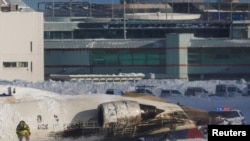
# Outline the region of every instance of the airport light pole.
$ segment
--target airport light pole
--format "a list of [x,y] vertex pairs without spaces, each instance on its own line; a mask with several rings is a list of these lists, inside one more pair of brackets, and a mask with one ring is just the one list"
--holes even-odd
[[249,21],[250,17],[250,10],[249,12],[250,8],[249,10],[250,6],[249,8],[250,4],[250,1],[248,1],[247,6],[248,11],[247,18]]
[[207,5],[207,21],[209,21],[209,14],[210,4],[210,0],[208,0]]
[[172,7],[171,14],[171,18],[173,21],[173,17],[174,7],[173,0],[171,0]]
[[218,2],[218,15],[219,13],[218,17],[219,15],[218,19],[220,22],[221,18],[221,0]]
[[91,0],[89,2],[89,17],[93,16],[92,15],[92,11],[91,13],[92,9],[92,5],[91,7],[92,3],[91,5]]
[[124,36],[124,40],[126,40],[126,20],[125,16],[126,12],[125,7],[125,0],[123,0],[123,22]]
[[113,0],[112,1],[112,20],[114,17],[114,7],[113,4],[114,6]]
[[168,12],[168,2],[166,2],[166,20],[168,20],[168,14],[167,16]]
[[54,17],[54,8],[55,4],[54,6],[54,0],[52,2],[52,17]]
[[70,4],[69,2],[70,6],[69,8],[70,12],[70,19],[72,16],[72,0],[70,0]]
[[[166,20],[168,20],[168,10],[169,0],[166,0]],[[173,9],[174,7],[173,0],[171,0],[171,19],[173,19]]]
[[132,0],[132,4],[133,16],[133,21],[134,19],[135,14],[133,13],[135,13],[134,10],[134,0]]
[[231,2],[231,17],[230,15],[231,19],[231,22],[233,22],[233,2]]

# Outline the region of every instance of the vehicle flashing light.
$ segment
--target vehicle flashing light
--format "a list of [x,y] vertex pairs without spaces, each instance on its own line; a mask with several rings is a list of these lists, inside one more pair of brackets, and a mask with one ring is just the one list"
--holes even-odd
[[217,106],[216,111],[229,111],[233,109],[229,107],[228,107],[218,107]]

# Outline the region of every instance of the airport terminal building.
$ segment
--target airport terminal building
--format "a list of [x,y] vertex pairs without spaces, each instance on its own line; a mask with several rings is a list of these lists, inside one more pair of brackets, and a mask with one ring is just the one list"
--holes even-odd
[[1,45],[0,47],[1,51],[0,60],[1,65],[0,70],[0,78],[3,80],[25,80],[33,82],[40,81],[44,81],[44,51],[43,28],[43,13],[39,12],[22,12],[17,9],[12,11],[10,8],[15,8],[17,7],[3,6],[1,4],[0,19],[1,19],[0,26],[1,33],[0,36],[0,41]]
[[120,40],[116,39],[112,40],[91,40],[55,41],[45,41],[45,71],[48,75],[51,74],[104,74],[135,73],[144,73],[148,78],[165,79],[185,79],[189,80],[198,79],[228,79],[249,78],[250,62],[249,64],[250,56],[250,39],[216,39],[196,38],[191,34],[168,34],[165,39],[136,39]]
[[[50,2],[45,4],[47,8],[44,26],[44,37],[45,79],[65,79],[70,80],[72,75],[77,75],[83,79],[91,75],[117,75],[125,73],[141,73],[145,75],[144,79],[175,79],[192,80],[215,79],[238,79],[242,78],[246,79],[250,79],[250,31],[249,12],[230,12],[224,13],[212,10],[209,14],[205,14],[208,20],[200,19],[193,19],[179,20],[175,19],[174,13],[170,14],[174,18],[166,20],[159,20],[148,13],[147,19],[142,19],[144,16],[137,16],[141,19],[126,19],[97,17],[102,13],[106,16],[111,14],[112,11],[107,10],[107,5],[91,5],[88,3],[80,3],[75,2],[70,5],[61,3],[54,4]],[[147,9],[147,5],[137,5],[137,10],[129,9],[132,5],[126,5],[127,12],[133,15],[133,11],[140,11],[142,7],[147,12],[152,13],[162,8],[162,5],[154,5],[155,8]],[[116,5],[114,11],[122,16],[122,5]],[[74,11],[63,8],[71,5]],[[176,8],[178,5],[183,7],[183,3],[175,3]],[[230,4],[225,4],[222,8],[229,8]],[[86,17],[76,16],[84,12]],[[216,8],[218,8],[216,3],[210,3]],[[242,10],[246,8],[245,4],[241,6]],[[57,15],[57,10],[60,14],[64,13],[66,15]],[[238,4],[232,3],[235,8]],[[169,4],[170,9],[174,5]],[[194,16],[191,14],[184,17]],[[50,7],[55,5],[55,9]],[[92,12],[87,7],[91,7]]]
[[[249,12],[240,13],[236,12],[232,12],[223,19],[220,14],[218,20],[218,12],[209,16],[209,20],[199,19],[192,14],[185,13],[180,15],[190,18],[181,20],[177,19],[178,13],[170,13],[171,19],[165,20],[156,20],[155,16],[159,16],[162,13],[151,14],[163,6],[155,4],[153,8],[146,8],[150,5],[137,5],[138,11],[142,10],[150,13],[146,20],[141,16],[137,16],[141,19],[132,19],[105,17],[111,13],[104,13],[110,6],[76,2],[72,3],[68,2],[57,2],[59,3],[46,2],[43,14],[39,12],[8,12],[0,13],[2,19],[11,20],[7,23],[2,22],[4,28],[5,34],[1,34],[4,47],[1,59],[3,66],[1,70],[3,79],[21,79],[35,81],[44,79],[69,80],[75,76],[79,79],[83,79],[91,80],[90,76],[95,77],[106,75],[113,78],[118,82],[120,74],[141,74],[138,79],[142,78],[145,79],[173,79],[194,80],[217,79],[239,79],[243,78],[247,80],[250,78],[250,29]],[[122,15],[122,5],[116,5],[115,13]],[[91,14],[93,16],[77,16],[77,9],[79,13]],[[9,13],[13,18],[8,19],[2,15]],[[133,12],[133,8],[126,12]],[[23,26],[16,26],[16,22]],[[15,49],[18,45],[20,50]],[[33,22],[29,22],[31,17]],[[101,13],[105,14],[99,17]]]

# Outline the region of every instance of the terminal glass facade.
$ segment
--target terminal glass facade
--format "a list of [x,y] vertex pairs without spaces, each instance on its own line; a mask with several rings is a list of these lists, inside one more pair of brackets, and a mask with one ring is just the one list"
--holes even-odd
[[156,49],[110,49],[95,49],[91,51],[90,59],[92,65],[138,65],[161,65],[166,64],[166,56],[165,49],[161,49],[160,48]]
[[250,48],[242,48],[232,47],[224,48],[219,47],[221,48],[192,48],[188,49],[188,64],[192,65],[196,64],[213,65],[224,65],[245,64],[249,64],[250,58]]

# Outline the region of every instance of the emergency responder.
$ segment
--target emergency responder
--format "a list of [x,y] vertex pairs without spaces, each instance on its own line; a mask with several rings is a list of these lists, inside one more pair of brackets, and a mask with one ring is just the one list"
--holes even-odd
[[26,140],[27,141],[29,141],[30,137],[30,133],[31,135],[30,130],[30,129],[28,125],[28,124],[25,123],[25,121],[21,120],[17,126],[16,129],[16,133],[18,137],[19,141],[22,141],[24,137]]

